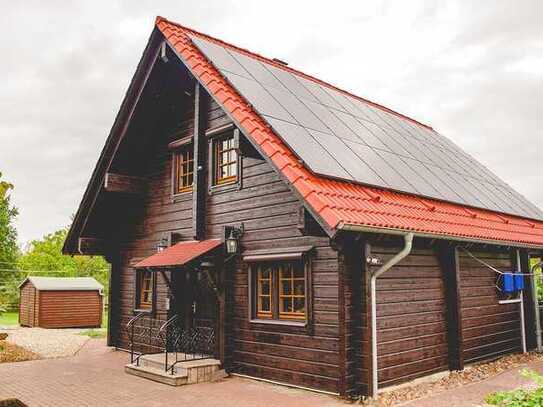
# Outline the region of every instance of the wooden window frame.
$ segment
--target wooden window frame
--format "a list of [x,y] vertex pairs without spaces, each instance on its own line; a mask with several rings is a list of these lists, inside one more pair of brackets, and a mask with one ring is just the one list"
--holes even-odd
[[[156,308],[156,273],[145,269],[137,269],[135,272],[135,280],[134,303],[134,312],[145,312],[151,314],[155,312]],[[151,301],[147,306],[142,306],[142,299],[143,295],[142,288],[142,284],[146,274],[150,274],[151,297]]]
[[[193,191],[195,170],[196,170],[195,165],[193,144],[190,142],[177,147],[172,154],[172,192],[173,196],[179,195]],[[180,170],[182,165],[185,165],[186,162],[189,168],[192,162],[192,171],[188,171],[187,174],[181,174]],[[190,185],[180,185],[180,181],[185,179],[187,176],[187,181],[192,178]],[[185,153],[187,157],[184,157]]]
[[[239,141],[240,133],[238,129],[230,125],[215,130],[209,130],[205,133],[209,141],[209,172],[210,176],[209,191],[220,190],[235,188],[240,189],[242,176],[242,157],[239,146]],[[232,145],[227,151],[233,151],[236,155],[236,160],[222,165],[235,165],[236,175],[230,177],[219,179],[219,153],[216,146],[226,139],[232,139]]]
[[[251,323],[258,323],[310,327],[312,318],[312,300],[311,263],[310,259],[305,257],[298,259],[261,261],[249,263],[249,268],[248,272],[249,280],[248,284],[249,294],[249,319]],[[289,263],[303,270],[304,274],[304,298],[305,312],[303,317],[285,314],[281,312],[280,307],[281,290],[279,286],[280,282],[281,266]],[[263,265],[267,265],[273,267],[271,271],[271,281],[270,304],[271,312],[267,313],[260,310],[259,292],[259,274]]]

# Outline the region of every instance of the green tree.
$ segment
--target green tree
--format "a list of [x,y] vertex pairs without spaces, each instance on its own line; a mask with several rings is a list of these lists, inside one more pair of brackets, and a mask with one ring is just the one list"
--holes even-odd
[[20,257],[18,261],[18,268],[23,274],[45,276],[70,277],[93,277],[102,284],[106,295],[108,291],[108,279],[109,265],[102,256],[71,256],[63,255],[61,251],[69,229],[65,228],[46,235],[41,239],[32,241],[26,251]]
[[11,304],[10,298],[6,294],[10,288],[15,284],[17,277],[14,271],[19,253],[19,249],[17,245],[17,234],[14,222],[18,214],[17,209],[11,205],[10,198],[10,192],[14,188],[13,184],[2,180],[2,174],[0,171],[0,308],[7,307]]

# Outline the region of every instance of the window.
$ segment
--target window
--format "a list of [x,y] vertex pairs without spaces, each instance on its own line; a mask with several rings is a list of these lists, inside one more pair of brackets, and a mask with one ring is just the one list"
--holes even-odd
[[234,135],[229,135],[227,136],[219,137],[213,140],[213,161],[214,185],[222,185],[236,182],[238,177],[238,155],[235,143]]
[[266,263],[255,263],[252,267],[251,271],[253,275],[254,284],[253,288],[254,310],[254,316],[258,319],[275,319],[291,321],[304,321],[307,319],[306,304],[306,275],[304,266],[302,261],[278,261]]
[[260,318],[272,318],[272,294],[272,272],[269,268],[259,267],[257,274],[257,316]]
[[300,267],[295,267],[292,263],[288,263],[288,265],[284,266],[279,269],[279,316],[283,319],[301,319],[305,318],[305,275],[304,270]]
[[136,299],[136,308],[140,310],[152,310],[153,306],[153,298],[154,300],[153,292],[154,280],[153,273],[149,271],[145,270],[137,270]]
[[194,153],[192,144],[188,144],[181,149],[174,153],[174,195],[192,190],[194,175]]

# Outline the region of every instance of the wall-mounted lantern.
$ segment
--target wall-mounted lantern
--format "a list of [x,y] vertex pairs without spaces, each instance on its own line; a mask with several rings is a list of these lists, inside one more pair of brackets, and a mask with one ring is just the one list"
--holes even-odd
[[168,248],[168,239],[166,238],[164,238],[160,240],[156,247],[157,251],[157,252],[161,252],[167,248]]
[[226,250],[227,254],[232,255],[237,254],[240,248],[239,245],[240,238],[244,232],[244,227],[243,222],[240,228],[232,227],[227,227],[225,235],[228,235],[225,240]]

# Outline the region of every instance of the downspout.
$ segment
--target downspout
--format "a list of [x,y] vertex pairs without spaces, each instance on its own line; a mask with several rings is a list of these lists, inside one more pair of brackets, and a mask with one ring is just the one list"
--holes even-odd
[[[521,336],[522,352],[527,353],[526,337],[526,333],[525,320],[523,290],[520,290],[519,298],[520,306],[521,329]],[[517,272],[522,273],[521,264],[520,252],[517,248],[516,252]]]
[[542,352],[542,337],[540,317],[539,300],[537,286],[537,278],[541,278],[535,275],[535,271],[538,267],[542,267],[543,261],[540,261],[532,266],[530,271],[531,275],[531,282],[532,294],[534,306],[534,311],[536,326],[537,350],[538,352]]
[[403,259],[411,252],[414,235],[413,233],[404,234],[404,248],[377,270],[371,274],[370,284],[371,306],[372,346],[372,397],[377,397],[378,389],[378,372],[377,349],[377,336],[376,295],[376,282],[377,278],[393,267]]

